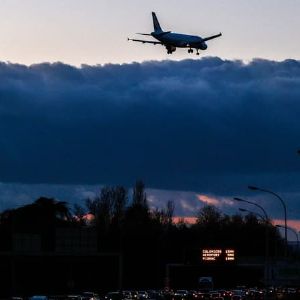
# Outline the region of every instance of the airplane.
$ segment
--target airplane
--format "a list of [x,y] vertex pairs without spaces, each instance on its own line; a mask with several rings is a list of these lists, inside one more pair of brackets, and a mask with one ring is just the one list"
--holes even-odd
[[155,45],[159,44],[165,46],[167,51],[167,54],[171,54],[176,51],[176,48],[188,48],[188,53],[193,53],[195,48],[197,56],[199,54],[199,50],[206,50],[208,46],[205,42],[222,36],[222,33],[211,36],[204,38],[199,37],[201,36],[188,35],[186,34],[174,33],[170,31],[163,31],[160,25],[157,17],[155,13],[156,12],[152,12],[154,31],[151,33],[136,33],[144,36],[150,36],[154,37],[158,41],[154,41],[135,39],[128,38],[128,41],[138,42],[151,44]]

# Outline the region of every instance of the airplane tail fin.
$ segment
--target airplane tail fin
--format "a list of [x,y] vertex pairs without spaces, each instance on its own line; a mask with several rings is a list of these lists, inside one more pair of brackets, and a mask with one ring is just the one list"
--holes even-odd
[[153,24],[154,28],[154,32],[162,32],[162,30],[156,15],[155,12],[152,12]]

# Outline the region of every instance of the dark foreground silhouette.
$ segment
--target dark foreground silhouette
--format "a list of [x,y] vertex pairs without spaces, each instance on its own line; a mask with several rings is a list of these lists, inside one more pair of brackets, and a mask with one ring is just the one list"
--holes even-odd
[[[90,290],[103,292],[116,289],[135,288],[156,288],[166,286],[196,288],[199,276],[213,276],[217,286],[232,286],[239,284],[262,285],[264,273],[263,265],[266,251],[266,229],[269,235],[269,258],[275,259],[283,255],[283,242],[276,228],[267,220],[261,220],[251,213],[245,216],[237,215],[229,216],[222,213],[213,206],[205,206],[195,213],[195,224],[186,224],[183,219],[174,224],[174,203],[170,201],[166,203],[166,207],[161,209],[150,209],[146,196],[144,184],[139,181],[134,187],[131,200],[125,187],[104,187],[96,198],[86,200],[85,206],[76,205],[71,209],[68,204],[51,198],[41,197],[33,203],[19,208],[3,211],[0,216],[1,259],[1,296],[59,293],[73,293],[85,290]],[[213,263],[206,263],[201,260],[202,249],[235,249],[236,260],[228,263],[221,257]],[[250,266],[244,266],[238,262],[243,258],[255,262]]]

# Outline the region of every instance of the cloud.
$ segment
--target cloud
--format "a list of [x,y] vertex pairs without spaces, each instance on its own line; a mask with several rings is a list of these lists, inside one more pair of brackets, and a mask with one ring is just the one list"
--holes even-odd
[[225,213],[233,214],[233,209],[236,209],[235,203],[236,202],[232,200],[232,198],[221,196],[223,195],[210,195],[200,194],[196,194],[197,199],[204,205],[211,205],[216,207],[220,209]]
[[221,204],[220,200],[217,199],[213,197],[205,195],[197,195],[198,200],[206,204],[207,205],[220,206]]
[[263,60],[255,60],[248,64],[216,58],[204,58],[199,60],[149,62],[118,65],[90,66],[84,65],[78,68],[60,63],[50,64],[46,63],[29,66],[5,63],[0,63],[0,180],[4,182],[74,184],[123,184],[131,187],[137,178],[143,179],[148,187],[164,189],[194,191],[207,195],[212,194],[226,196],[241,192],[250,183],[277,189],[284,193],[298,192],[300,159],[296,154],[300,141],[300,62],[293,60],[278,62]]
[[4,183],[0,183],[0,211],[26,205],[33,202],[42,196],[56,199],[60,201],[65,201],[69,203],[70,209],[74,203],[76,203],[84,205],[85,200],[89,198],[93,198],[100,190],[100,186],[68,185],[39,184],[26,184]]
[[192,217],[196,215],[196,213],[203,205],[198,202],[196,193],[191,191],[186,192],[186,191],[167,190],[151,189],[147,189],[146,192],[149,205],[150,209],[154,209],[157,208],[161,209],[166,208],[167,201],[173,201],[175,208],[174,215],[180,217]]
[[[101,186],[97,185],[65,185],[43,184],[24,184],[0,183],[0,211],[11,208],[17,207],[31,203],[41,196],[49,197],[68,202],[71,210],[75,202],[84,206],[86,198],[92,198],[99,193]],[[209,200],[205,202],[199,200],[199,193],[191,191],[182,191],[149,189],[146,190],[149,205],[151,209],[159,208],[160,209],[165,208],[167,201],[172,200],[175,205],[174,215],[177,219],[184,217],[189,223],[194,222],[196,213],[205,205],[213,199],[216,206],[222,213],[230,215],[240,213],[238,208],[241,207],[254,212],[262,214],[262,212],[255,206],[245,203],[234,202],[230,197],[226,197],[219,194],[200,195],[201,200]],[[242,194],[238,197],[254,202],[263,206],[270,218],[273,219],[274,224],[282,224],[284,215],[281,203],[272,197],[265,197],[261,194],[248,195]],[[295,228],[300,228],[300,220],[299,222],[300,209],[298,200],[300,195],[299,193],[292,193],[290,194],[284,194],[284,200],[287,206],[288,226]],[[132,191],[130,188],[128,192],[130,200],[132,195]]]

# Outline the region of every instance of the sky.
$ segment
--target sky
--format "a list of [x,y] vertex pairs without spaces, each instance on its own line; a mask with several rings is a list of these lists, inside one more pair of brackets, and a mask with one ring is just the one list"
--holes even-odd
[[[197,209],[206,204],[213,204],[226,213],[237,213],[238,205],[231,199],[237,196],[262,204],[276,222],[282,222],[283,212],[279,201],[265,194],[250,192],[247,185],[255,185],[272,190],[282,196],[287,203],[289,224],[300,231],[300,206],[299,202],[300,158],[297,154],[300,144],[299,114],[300,110],[300,43],[298,37],[300,5],[296,0],[279,1],[275,0],[255,1],[232,0],[204,1],[141,1],[57,0],[49,1],[27,0],[2,0],[0,4],[0,138],[0,208],[3,209],[31,202],[41,195],[72,202],[79,202],[95,194],[100,186],[120,184],[130,188],[138,178],[146,183],[148,197],[152,207],[162,207],[167,200],[174,200],[178,216],[191,217]],[[152,32],[151,11],[156,11],[163,29],[206,36],[222,32],[221,38],[208,42],[209,49],[198,58],[181,49],[169,57],[163,47],[128,42],[127,37],[134,37],[136,32]]]
[[[276,60],[283,60],[287,58],[299,59],[299,50],[300,42],[298,38],[300,5],[298,0],[212,0],[208,1],[200,0],[142,0],[54,0],[50,1],[30,0],[2,0],[0,4],[0,57],[5,61],[28,64],[44,62],[53,62],[60,61],[71,65],[92,64],[119,63],[149,60],[162,60],[169,58],[162,46],[143,45],[127,42],[127,37],[135,37],[136,32],[151,32],[153,28],[151,16],[151,10],[156,12],[163,29],[205,36],[223,32],[222,38],[209,42],[209,51],[200,56],[218,56],[222,58],[250,60],[255,57]],[[172,59],[182,60],[188,56],[186,50],[179,50],[172,55]]]

